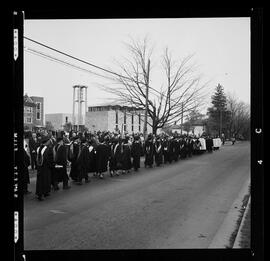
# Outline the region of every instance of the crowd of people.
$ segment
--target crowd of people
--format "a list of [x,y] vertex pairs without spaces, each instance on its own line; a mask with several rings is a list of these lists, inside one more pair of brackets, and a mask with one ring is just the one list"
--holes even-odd
[[131,171],[137,172],[141,166],[141,158],[144,158],[144,167],[149,168],[158,167],[164,164],[168,164],[200,154],[206,151],[211,152],[219,148],[221,144],[221,140],[208,136],[197,137],[193,135],[181,135],[177,134],[169,135],[163,133],[160,135],[149,134],[145,140],[142,133],[127,135],[121,135],[120,133],[104,132],[99,131],[94,133],[84,132],[76,132],[72,131],[68,133],[61,131],[60,132],[40,133],[28,133],[25,137],[24,162],[24,172],[23,185],[25,194],[32,193],[28,191],[28,184],[30,184],[29,173],[29,166],[33,170],[37,170],[36,191],[37,198],[41,201],[48,196],[52,190],[56,191],[60,189],[59,185],[62,183],[62,189],[71,189],[70,180],[79,185],[90,182],[89,174],[101,179],[107,174],[112,177],[122,175]]

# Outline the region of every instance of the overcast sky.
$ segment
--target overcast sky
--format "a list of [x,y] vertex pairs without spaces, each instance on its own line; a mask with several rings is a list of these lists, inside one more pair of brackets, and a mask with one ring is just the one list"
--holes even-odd
[[[130,36],[134,39],[143,39],[146,35],[154,46],[153,61],[153,70],[151,82],[154,86],[161,85],[159,59],[165,47],[169,48],[174,59],[180,59],[190,54],[195,54],[193,60],[199,66],[198,71],[203,74],[204,81],[211,80],[208,89],[210,93],[208,100],[219,82],[227,92],[231,92],[242,101],[250,103],[250,18],[179,18],[175,19],[98,19],[76,20],[25,20],[24,29],[25,36],[33,39],[54,48],[99,66],[116,70],[114,60],[121,60],[129,54],[124,44],[126,42],[130,42]],[[24,52],[24,92],[31,96],[42,96],[45,100],[45,113],[72,113],[72,103],[73,85],[82,84],[88,86],[88,106],[104,102],[110,95],[100,90],[97,83],[102,83],[103,79],[96,76],[35,55],[28,50]],[[25,39],[24,46],[52,56],[89,70],[94,70],[89,66],[75,61],[29,41]]]

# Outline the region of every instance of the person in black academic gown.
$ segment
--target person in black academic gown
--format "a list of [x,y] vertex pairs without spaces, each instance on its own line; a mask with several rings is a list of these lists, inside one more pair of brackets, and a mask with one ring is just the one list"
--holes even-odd
[[67,152],[66,148],[64,144],[63,137],[58,137],[56,141],[57,141],[57,144],[54,146],[53,151],[54,155],[55,169],[54,168],[56,179],[55,183],[56,181],[55,187],[57,191],[59,189],[58,184],[59,182],[63,182],[63,189],[69,189],[70,187],[68,184],[69,176],[68,178],[67,171]]
[[43,195],[44,197],[49,196],[49,195],[51,188],[51,171],[54,166],[53,156],[53,152],[51,147],[49,146],[50,142],[49,137],[44,136],[41,140],[41,145],[37,150],[37,169],[36,190],[36,196],[37,194],[39,201],[43,200]]
[[114,148],[114,155],[115,165],[114,167],[116,176],[117,174],[118,176],[120,171],[124,172],[123,171],[123,159],[124,147],[124,143],[123,139],[119,138],[117,143]]
[[175,135],[171,141],[170,152],[171,157],[171,161],[176,161],[174,162],[178,161],[180,150],[179,144],[176,138],[176,137]]
[[192,157],[193,153],[194,142],[192,138],[190,137],[188,137],[187,142],[187,150],[188,148],[187,155],[188,157]]
[[128,144],[129,137],[125,137],[125,139],[123,141],[123,146],[122,163],[122,167],[123,173],[129,172],[131,168],[131,151],[129,143]]
[[208,136],[206,138],[206,150],[209,152],[213,152],[213,139]]
[[85,183],[87,183],[89,182],[88,171],[88,167],[90,155],[86,142],[86,138],[82,137],[79,149],[77,160],[78,171],[77,182],[78,185],[82,185],[82,179],[85,179]]
[[151,134],[149,134],[147,140],[145,142],[144,152],[145,154],[145,160],[144,164],[146,168],[148,165],[151,169],[154,161],[154,149],[153,138]]
[[117,170],[117,164],[115,155],[117,147],[119,146],[119,138],[115,137],[114,137],[111,139],[110,150],[109,167],[110,171],[110,176],[112,177],[116,174]]
[[97,146],[94,141],[94,139],[90,138],[90,140],[88,142],[89,160],[88,158],[88,170],[87,168],[88,173],[95,173],[96,171],[96,146]]
[[71,163],[71,168],[69,176],[73,181],[77,182],[78,174],[78,168],[77,159],[79,152],[79,146],[80,140],[79,136],[74,136],[73,138],[73,142],[72,140],[68,150],[68,159]]
[[142,145],[140,141],[140,138],[137,134],[134,138],[134,140],[131,147],[131,154],[133,161],[132,160],[132,165],[135,171],[139,171],[138,170],[140,167],[140,159],[142,152]]
[[110,155],[110,149],[108,145],[106,144],[105,139],[105,138],[101,136],[99,140],[99,143],[96,148],[96,164],[97,172],[100,179],[104,178],[103,173],[107,171],[108,169],[108,163]]
[[168,138],[169,137],[165,137],[162,143],[163,149],[164,160],[164,164],[168,163],[167,162],[171,163],[170,152],[170,142]]
[[161,139],[158,137],[155,142],[154,147],[155,163],[158,167],[159,166],[163,163],[163,156],[162,151],[163,151]]

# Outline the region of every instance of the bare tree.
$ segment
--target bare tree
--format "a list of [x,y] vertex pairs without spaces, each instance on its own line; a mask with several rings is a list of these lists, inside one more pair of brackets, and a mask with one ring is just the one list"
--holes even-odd
[[123,63],[118,62],[120,72],[113,76],[105,76],[113,82],[110,86],[102,85],[105,91],[112,93],[116,97],[113,101],[123,104],[142,109],[143,111],[146,107],[146,87],[149,91],[147,112],[150,119],[148,123],[152,128],[152,132],[156,133],[157,129],[161,128],[165,125],[171,124],[178,121],[188,112],[202,105],[205,99],[206,94],[202,92],[208,83],[201,84],[202,75],[196,75],[195,64],[190,64],[194,55],[190,55],[179,61],[173,60],[168,48],[165,49],[161,62],[162,69],[166,80],[158,86],[151,86],[151,79],[153,67],[152,60],[149,73],[147,67],[148,60],[152,59],[153,47],[150,47],[148,39],[144,38],[142,42],[132,40],[132,43],[125,44],[131,55],[131,59],[125,58]]
[[250,106],[247,104],[243,102],[238,100],[235,96],[229,93],[227,95],[227,109],[231,112],[229,124],[229,130],[230,136],[235,135],[235,136],[239,136],[240,135],[246,137],[244,138],[249,138],[250,124]]

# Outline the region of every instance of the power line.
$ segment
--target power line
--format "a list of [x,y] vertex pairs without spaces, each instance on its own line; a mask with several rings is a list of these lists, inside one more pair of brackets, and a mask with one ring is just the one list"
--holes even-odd
[[[108,73],[113,74],[121,78],[128,79],[126,80],[132,81],[131,79],[127,77],[114,72],[96,65],[93,65],[95,64],[83,60],[74,56],[58,50],[54,48],[42,43],[25,36],[24,37],[25,39],[35,43],[39,45],[54,51],[59,53],[68,57],[76,60],[86,64],[92,66],[96,68],[104,71]],[[160,92],[149,86],[150,89],[154,91],[160,95]],[[137,82],[144,85],[146,84],[142,82]],[[102,77],[104,77],[103,75]]]
[[94,72],[81,67],[68,62],[62,60],[54,57],[50,55],[46,54],[31,48],[27,47],[25,50],[25,51],[30,53],[41,57],[48,60],[53,61],[60,64],[75,68],[82,71],[100,76],[102,77],[103,76],[99,74]]

